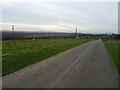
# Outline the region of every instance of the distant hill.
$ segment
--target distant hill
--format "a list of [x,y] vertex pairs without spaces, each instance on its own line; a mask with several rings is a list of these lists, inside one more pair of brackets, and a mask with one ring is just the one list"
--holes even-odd
[[[74,33],[70,33],[56,32],[34,32],[20,31],[15,31],[14,35],[14,39],[13,36],[13,35],[12,31],[8,31],[6,30],[1,32],[0,30],[0,37],[2,33],[2,39],[4,40],[19,39],[31,39],[46,38],[106,38],[106,35],[108,39],[109,38],[119,39],[120,34],[119,36],[119,34],[106,34],[108,35],[102,34],[91,34],[77,33],[78,34]],[[1,40],[1,36],[0,38]]]
[[[50,33],[46,32],[28,32],[22,31],[24,32],[20,31],[16,31],[14,34],[14,39],[25,39],[38,38],[48,38],[61,37],[68,38],[66,37],[71,37],[75,36],[75,33],[64,33],[60,32],[62,33],[58,32],[48,32]],[[13,39],[13,35],[12,31],[2,31],[2,37],[3,41],[5,39]]]

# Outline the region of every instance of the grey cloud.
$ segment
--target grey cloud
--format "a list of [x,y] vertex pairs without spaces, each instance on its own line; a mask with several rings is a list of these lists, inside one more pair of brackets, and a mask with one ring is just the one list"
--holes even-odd
[[[85,32],[103,32],[107,29],[108,29],[112,32],[117,32],[117,3],[111,2],[113,3],[94,3],[76,3],[78,2],[72,3],[67,3],[63,2],[65,3],[19,3],[3,4],[3,22],[9,23],[26,24],[46,25],[58,25],[59,27],[59,23],[63,23],[76,25],[78,26],[90,28]],[[71,31],[69,27],[67,32]]]

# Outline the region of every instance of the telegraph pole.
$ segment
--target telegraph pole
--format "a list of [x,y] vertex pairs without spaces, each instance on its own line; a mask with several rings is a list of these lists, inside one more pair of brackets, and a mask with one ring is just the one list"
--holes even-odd
[[77,28],[76,26],[75,37],[77,37]]
[[14,27],[15,29],[14,25],[12,25],[12,30],[13,38],[14,40]]

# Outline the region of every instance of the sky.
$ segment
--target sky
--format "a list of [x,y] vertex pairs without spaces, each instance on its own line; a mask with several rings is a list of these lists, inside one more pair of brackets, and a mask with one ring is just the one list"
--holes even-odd
[[116,2],[3,2],[2,5],[2,21],[0,24],[2,24],[2,30],[11,30],[11,25],[15,25],[15,30],[18,31],[31,31],[50,32],[69,32],[67,33],[75,32],[76,27],[78,28],[78,32],[81,33],[106,33],[104,32],[113,33],[118,33],[118,3]]

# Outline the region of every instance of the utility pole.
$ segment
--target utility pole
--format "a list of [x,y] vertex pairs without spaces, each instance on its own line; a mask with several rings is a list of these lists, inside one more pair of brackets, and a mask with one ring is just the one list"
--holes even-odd
[[77,37],[77,28],[76,26],[75,37]]
[[12,30],[13,38],[14,40],[14,27],[15,29],[14,25],[12,25]]

